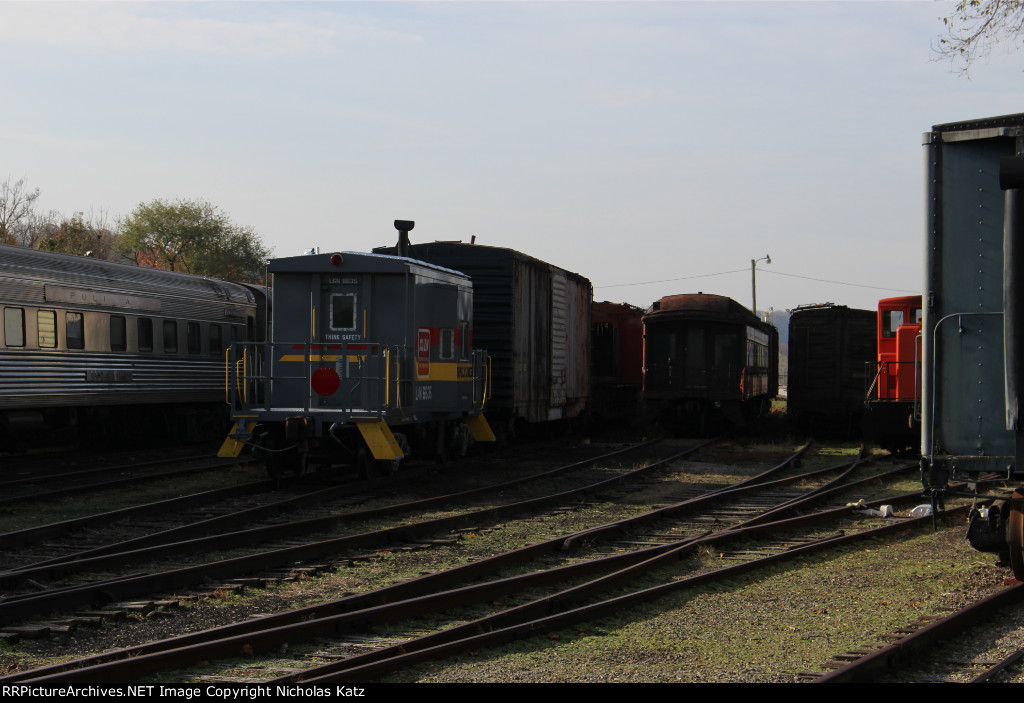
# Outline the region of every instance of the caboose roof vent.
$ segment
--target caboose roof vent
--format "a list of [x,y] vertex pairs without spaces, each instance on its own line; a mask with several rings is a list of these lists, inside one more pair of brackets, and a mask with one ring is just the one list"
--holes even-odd
[[401,257],[409,257],[411,245],[408,233],[414,228],[415,222],[403,220],[394,220],[394,226],[399,232],[399,239],[396,248],[396,254]]

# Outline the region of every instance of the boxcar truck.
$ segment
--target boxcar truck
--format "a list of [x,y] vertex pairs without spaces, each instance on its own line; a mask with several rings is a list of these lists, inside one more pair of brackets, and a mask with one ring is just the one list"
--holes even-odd
[[1021,309],[1024,287],[1020,272],[1024,263],[1021,193],[1024,185],[1024,113],[934,126],[924,137],[926,157],[926,246],[922,340],[922,479],[936,506],[955,482],[965,480],[979,498],[971,515],[967,538],[975,548],[1008,556],[1019,579],[1024,577],[1024,514],[1021,499],[1003,499],[989,506],[980,497],[997,495],[1006,481],[1019,479],[1020,466]]

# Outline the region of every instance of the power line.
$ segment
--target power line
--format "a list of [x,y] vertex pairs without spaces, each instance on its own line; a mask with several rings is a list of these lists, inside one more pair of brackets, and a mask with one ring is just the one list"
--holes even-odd
[[771,274],[833,284],[896,292],[917,293],[921,293],[918,291],[889,287],[874,286],[863,284],[859,284],[811,277],[788,273],[762,268],[758,272]]
[[706,274],[696,275],[677,278],[648,281],[600,286],[594,286],[595,289],[633,286],[667,282],[671,282],[685,280],[715,276],[742,272],[748,270],[744,268],[735,270]]
[[[861,284],[818,278],[787,273],[765,268],[759,268],[758,272],[832,284],[895,292],[918,293],[919,291]],[[675,278],[599,286],[594,286],[594,290],[599,289],[625,287],[670,282],[717,276],[749,271],[748,267],[734,270]]]

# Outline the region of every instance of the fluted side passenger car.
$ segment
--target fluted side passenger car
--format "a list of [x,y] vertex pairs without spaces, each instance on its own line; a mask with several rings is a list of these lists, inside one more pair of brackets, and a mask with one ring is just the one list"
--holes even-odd
[[223,364],[225,351],[230,342],[254,338],[263,325],[258,288],[190,275],[12,246],[0,246],[0,308],[4,323],[0,340],[0,433],[9,443],[26,442],[54,431],[151,438],[155,435],[186,438],[205,438],[223,434],[226,419]]

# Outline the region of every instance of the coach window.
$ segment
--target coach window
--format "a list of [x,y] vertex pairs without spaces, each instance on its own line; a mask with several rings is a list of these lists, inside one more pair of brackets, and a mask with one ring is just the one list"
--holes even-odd
[[153,321],[149,318],[138,318],[137,330],[138,334],[138,350],[141,352],[153,352]]
[[453,358],[454,352],[454,330],[450,329],[440,329],[440,358],[442,359],[449,360]]
[[163,348],[165,353],[172,354],[177,353],[177,323],[173,320],[163,320]]
[[463,361],[469,359],[469,339],[468,322],[464,321],[460,323],[460,357]]
[[24,312],[22,308],[5,308],[4,313],[5,335],[5,344],[9,347],[25,347],[24,319]]
[[209,327],[209,346],[211,355],[218,355],[223,351],[222,342],[222,329],[220,325],[211,324]]
[[37,313],[37,320],[38,342],[40,348],[55,348],[57,344],[56,312],[51,310],[39,310]]
[[110,328],[109,332],[110,340],[110,349],[114,352],[124,352],[127,348],[126,318],[122,316],[110,316]]
[[80,350],[85,348],[84,332],[84,321],[82,313],[65,312],[66,334],[67,349],[76,349]]
[[356,326],[356,296],[352,294],[331,295],[331,329],[338,330],[355,330]]
[[196,322],[187,322],[187,350],[190,355],[196,355],[201,354],[201,331],[200,324]]

